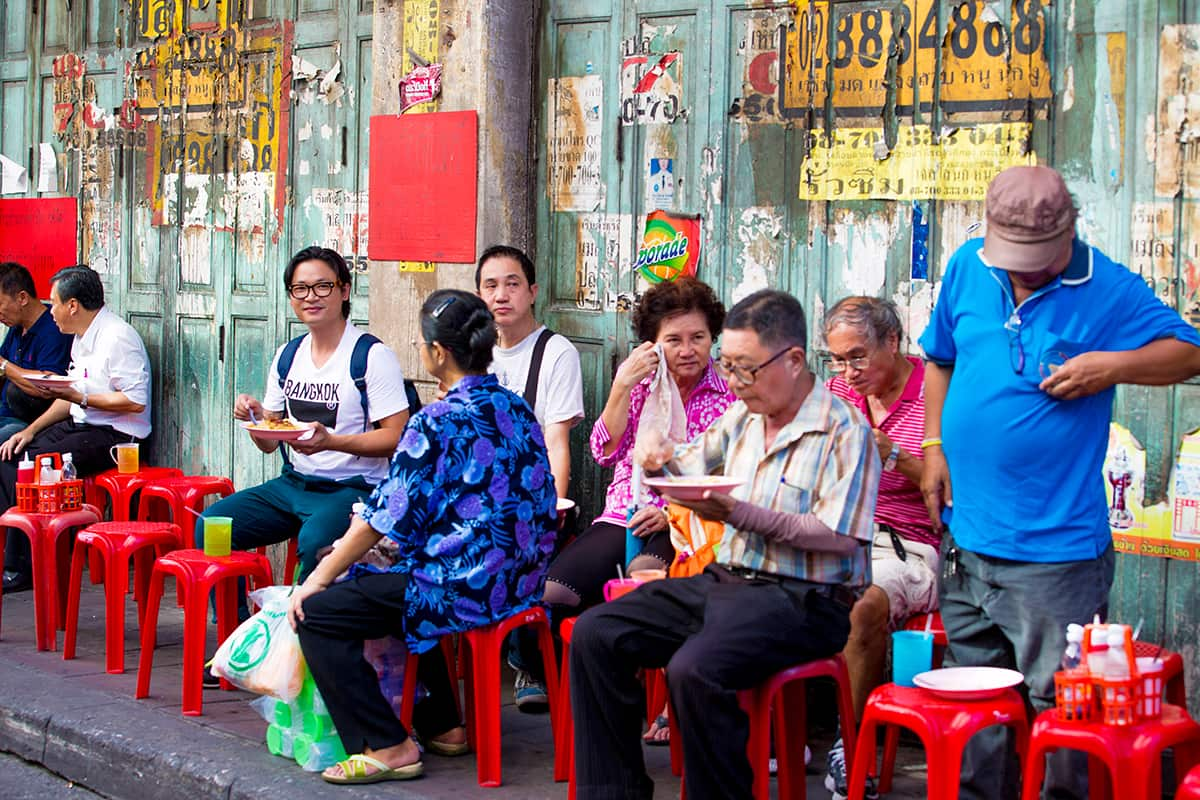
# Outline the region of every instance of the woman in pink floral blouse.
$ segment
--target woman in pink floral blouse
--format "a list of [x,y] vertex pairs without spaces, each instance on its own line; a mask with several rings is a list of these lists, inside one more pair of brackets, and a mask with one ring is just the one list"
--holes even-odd
[[[712,364],[711,349],[724,321],[725,309],[710,286],[693,278],[682,278],[674,282],[656,285],[641,297],[631,321],[641,343],[618,368],[605,408],[594,426],[589,444],[598,464],[615,468],[602,514],[549,565],[543,599],[550,605],[555,624],[602,601],[603,583],[617,576],[617,569],[667,568],[675,557],[663,500],[647,490],[636,504],[631,502],[632,450],[638,424],[658,362],[655,344],[661,344],[669,372],[679,390],[687,418],[686,435],[689,440],[708,428],[736,399]],[[519,670],[516,697],[517,708],[530,711],[539,700],[544,703],[544,692],[539,693],[537,677]],[[639,508],[628,524],[644,542],[641,554],[625,565],[626,513],[631,504]],[[533,667],[522,649],[510,659],[516,667]]]

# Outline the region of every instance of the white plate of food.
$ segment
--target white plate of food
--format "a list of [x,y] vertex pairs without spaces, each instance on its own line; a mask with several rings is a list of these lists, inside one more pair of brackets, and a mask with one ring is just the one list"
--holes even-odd
[[683,500],[702,500],[707,491],[726,493],[746,482],[741,479],[719,475],[705,475],[703,476],[665,476],[645,478],[643,483],[663,495],[668,495]]
[[47,373],[47,374],[36,376],[27,376],[26,379],[32,384],[39,387],[52,388],[62,386],[67,386],[75,383],[78,379],[68,376],[56,375]]
[[1024,682],[1024,676],[1021,672],[1004,668],[980,666],[944,668],[923,672],[914,676],[913,681],[915,685],[947,699],[958,700],[977,700],[990,698]]
[[312,429],[289,419],[281,419],[277,420],[260,420],[256,422],[242,422],[242,427],[256,437],[262,439],[284,441],[295,441],[311,435]]

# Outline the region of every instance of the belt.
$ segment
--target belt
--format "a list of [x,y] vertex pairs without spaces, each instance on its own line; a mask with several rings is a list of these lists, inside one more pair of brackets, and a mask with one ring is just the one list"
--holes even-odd
[[723,565],[714,565],[733,576],[749,582],[760,582],[776,584],[782,586],[793,585],[814,592],[849,608],[859,599],[859,592],[850,587],[839,584],[824,584],[772,573],[763,572],[741,566]]

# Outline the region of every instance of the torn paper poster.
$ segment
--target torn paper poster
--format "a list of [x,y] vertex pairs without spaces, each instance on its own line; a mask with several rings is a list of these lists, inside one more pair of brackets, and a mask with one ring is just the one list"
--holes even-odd
[[593,211],[601,208],[605,195],[605,187],[601,177],[602,105],[604,88],[600,75],[579,76],[549,80],[548,177],[547,186],[553,211]]
[[52,143],[39,143],[39,168],[37,192],[54,193],[58,192],[57,158]]
[[652,284],[673,281],[682,276],[696,276],[701,244],[699,215],[672,214],[658,209],[647,215],[645,228],[634,265],[642,277]]
[[674,122],[682,112],[682,60],[680,52],[672,52],[660,56],[644,54],[631,55],[623,59],[621,73],[621,120],[623,125],[669,124]]
[[440,94],[443,68],[441,64],[429,64],[416,67],[403,77],[399,85],[401,104],[401,113],[416,105],[433,101]]
[[673,158],[651,158],[649,162],[649,169],[647,174],[645,203],[648,210],[669,209],[674,205],[675,195],[675,179],[673,171]]
[[0,154],[0,194],[24,194],[28,189],[28,177],[26,169],[16,162]]
[[297,55],[292,55],[292,78],[296,81],[305,81],[313,79],[320,71],[317,66]]
[[627,273],[629,265],[629,247],[632,237],[632,215],[626,214],[585,213],[578,215],[578,223],[576,263],[576,290],[575,301],[578,308],[588,310],[600,310],[602,306],[602,291],[618,287],[620,275]]

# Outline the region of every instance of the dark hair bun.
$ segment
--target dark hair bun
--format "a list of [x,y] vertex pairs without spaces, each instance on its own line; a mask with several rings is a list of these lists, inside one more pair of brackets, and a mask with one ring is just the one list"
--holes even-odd
[[486,371],[492,360],[492,351],[497,337],[494,319],[482,300],[476,295],[458,290],[438,290],[428,297],[422,307],[420,321],[422,335],[427,343],[437,342],[448,350],[462,370],[480,374]]

